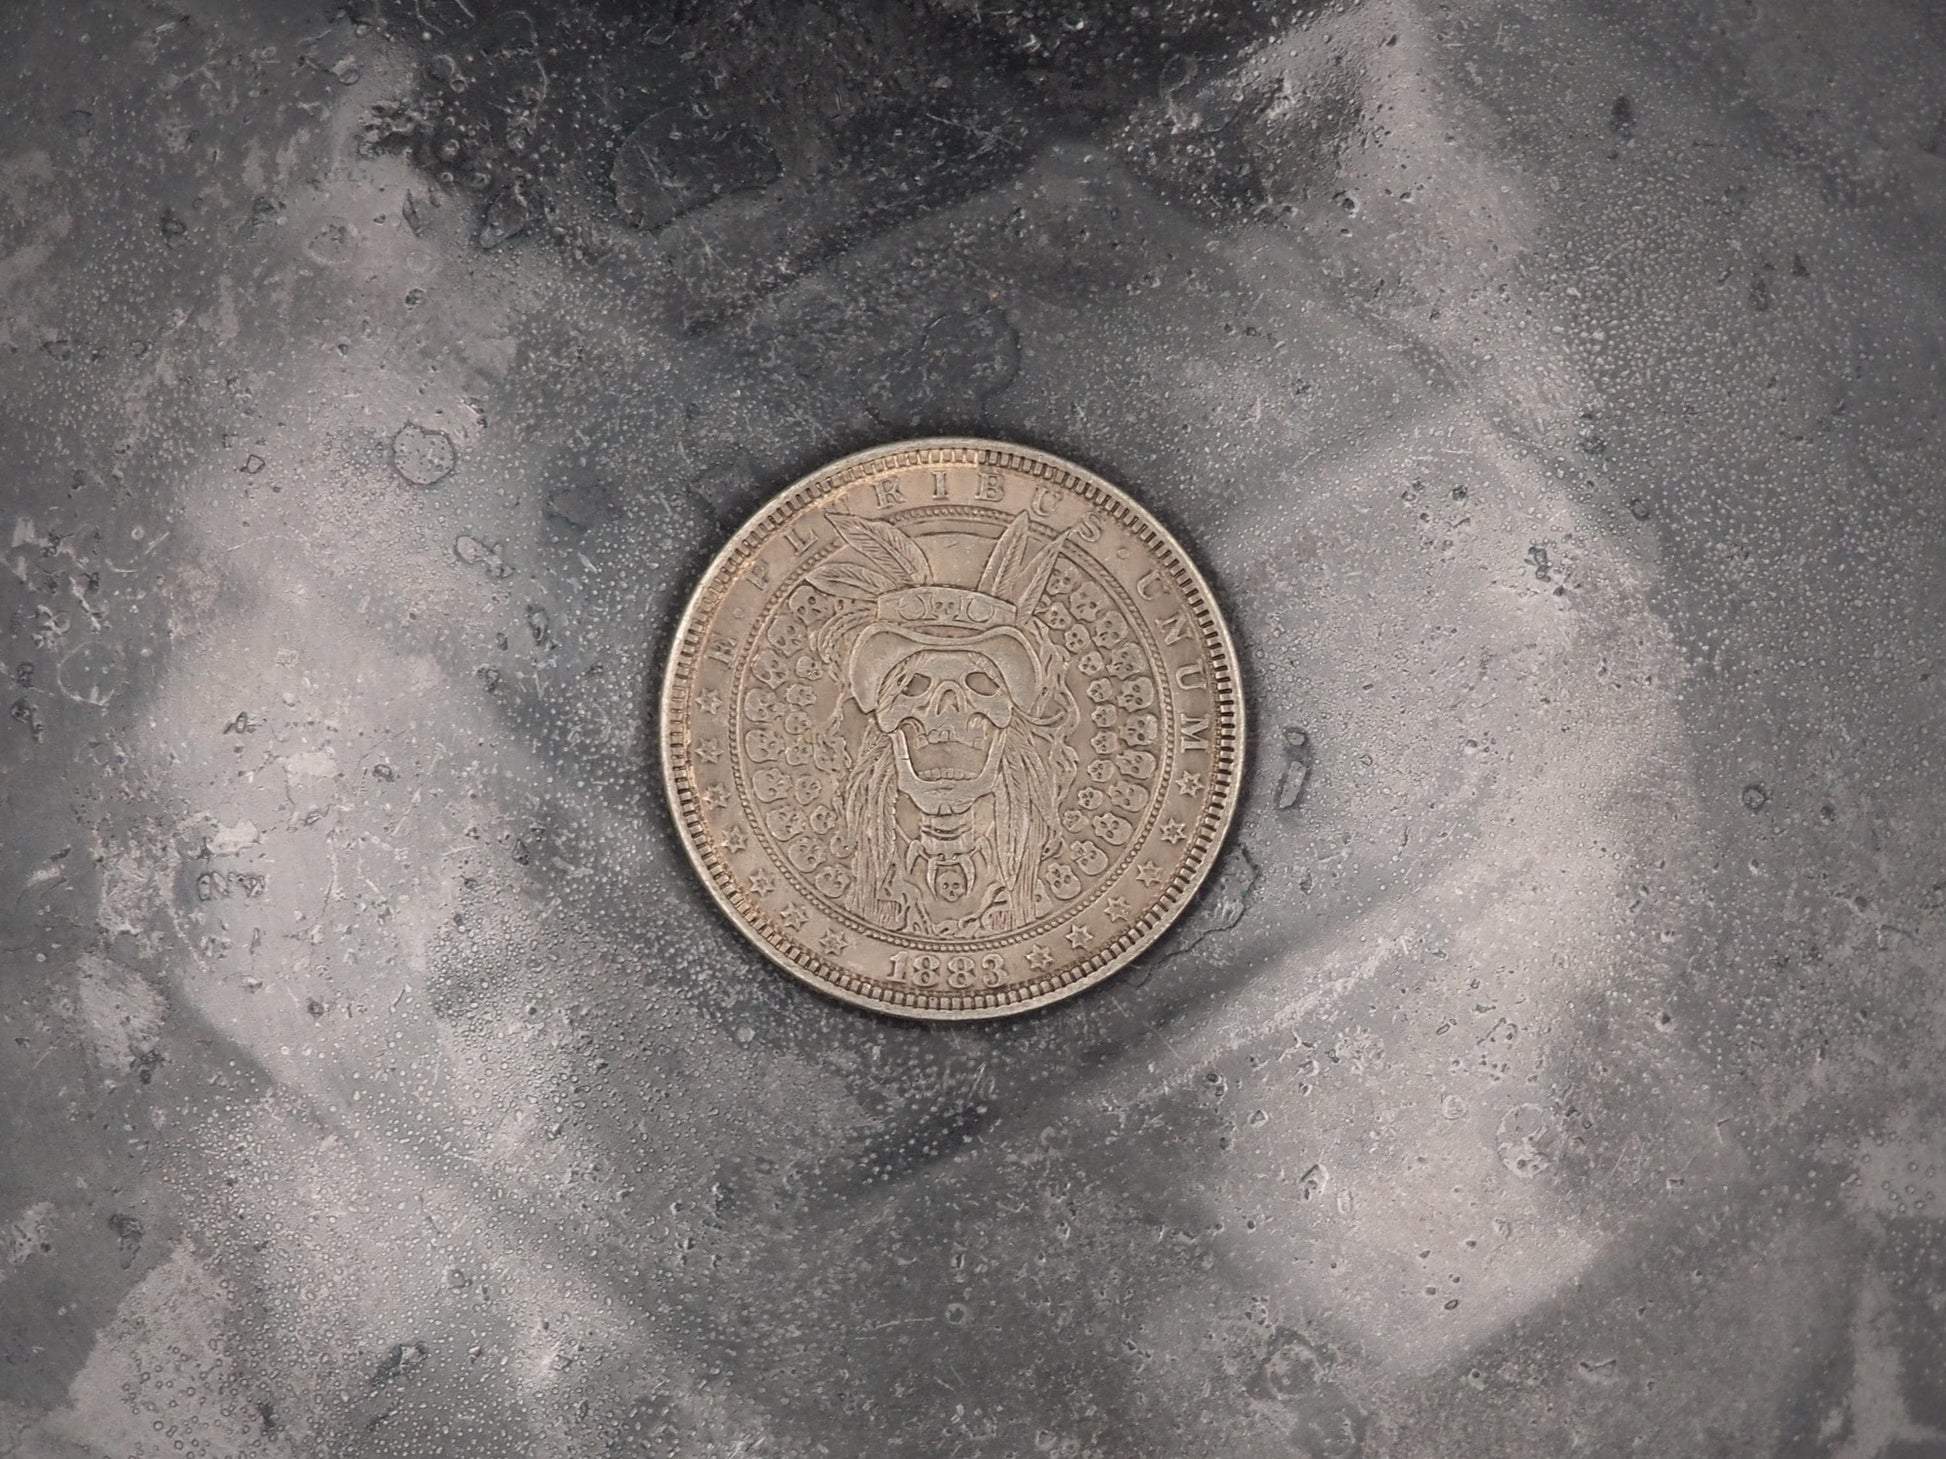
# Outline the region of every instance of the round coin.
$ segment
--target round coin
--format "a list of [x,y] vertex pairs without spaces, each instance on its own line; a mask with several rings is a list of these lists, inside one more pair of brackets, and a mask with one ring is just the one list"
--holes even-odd
[[739,530],[704,574],[679,625],[666,672],[660,727],[666,786],[681,838],[711,893],[744,933],[785,970],[843,1001],[910,1018],[961,1019],[1013,1014],[1070,996],[1128,964],[1173,922],[1205,878],[1236,809],[1245,729],[1235,650],[1211,592],[1177,541],[1125,493],[1088,471],[1034,448],[970,439],[927,439],[876,448],[836,462],[794,484]]

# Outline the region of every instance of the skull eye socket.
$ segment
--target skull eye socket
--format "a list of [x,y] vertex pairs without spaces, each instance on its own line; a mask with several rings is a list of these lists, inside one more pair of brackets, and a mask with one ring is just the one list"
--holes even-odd
[[899,691],[902,696],[917,696],[926,693],[932,682],[928,675],[917,673],[905,676]]
[[998,681],[984,671],[975,668],[965,676],[965,683],[975,694],[990,695],[997,693],[999,689]]

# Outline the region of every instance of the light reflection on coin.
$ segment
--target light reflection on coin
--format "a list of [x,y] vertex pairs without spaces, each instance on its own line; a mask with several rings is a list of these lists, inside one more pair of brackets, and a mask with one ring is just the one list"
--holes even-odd
[[716,900],[761,949],[792,974],[846,1001],[906,1017],[957,1019],[1017,1013],[1074,994],[1129,963],[1172,923],[1206,876],[1236,807],[1245,729],[1234,648],[1207,585],[1171,536],[1127,496],[1089,472],[1029,447],[942,438],[889,445],[840,460],[792,486],[740,529],[702,578],[679,627],[665,682],[661,723],[666,785],[684,844]]

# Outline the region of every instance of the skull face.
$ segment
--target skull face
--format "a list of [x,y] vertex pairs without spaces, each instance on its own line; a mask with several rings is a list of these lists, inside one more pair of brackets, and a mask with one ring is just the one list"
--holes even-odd
[[894,737],[902,788],[925,810],[965,804],[989,792],[998,764],[1001,731],[1011,724],[1015,708],[998,666],[984,653],[953,649],[925,649],[901,661],[887,677],[874,715],[880,728]]
[[935,867],[932,879],[932,886],[937,895],[949,903],[957,903],[965,897],[970,887],[970,882],[966,865],[962,862],[944,862]]

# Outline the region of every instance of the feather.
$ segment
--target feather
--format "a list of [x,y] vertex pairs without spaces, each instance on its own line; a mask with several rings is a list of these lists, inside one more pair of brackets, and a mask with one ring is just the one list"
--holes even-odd
[[1026,855],[1030,816],[1026,813],[1033,803],[1030,771],[1025,754],[1018,748],[1010,747],[1002,756],[1001,778],[1011,814],[998,827],[999,857],[1005,878],[1011,882],[1016,879]]
[[1029,540],[1028,515],[1023,511],[1011,521],[991,551],[978,583],[979,591],[999,596],[1014,576],[1025,556]]
[[1041,553],[1017,575],[1015,586],[1005,594],[1016,604],[1019,616],[1023,620],[1033,613],[1045,588],[1056,561],[1065,545],[1072,528],[1057,535]]
[[891,590],[893,583],[875,569],[857,564],[839,561],[826,563],[807,574],[806,580],[815,588],[830,595],[846,598],[875,598]]
[[895,586],[914,586],[930,583],[930,565],[917,543],[901,530],[883,522],[830,511],[827,518],[848,546]]

